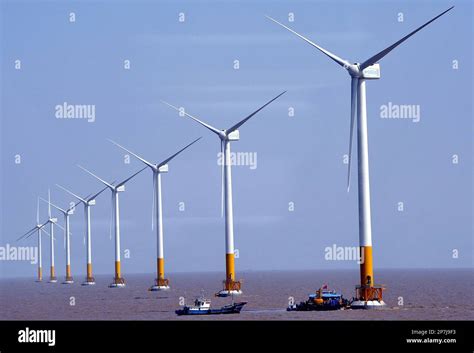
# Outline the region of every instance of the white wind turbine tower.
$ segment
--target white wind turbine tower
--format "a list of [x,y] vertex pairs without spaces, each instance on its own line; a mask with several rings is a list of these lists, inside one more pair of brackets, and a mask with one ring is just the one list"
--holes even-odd
[[152,230],[156,222],[157,250],[157,277],[154,285],[149,289],[153,291],[165,290],[169,289],[169,280],[165,278],[164,269],[164,257],[163,234],[162,203],[161,180],[161,173],[168,173],[168,163],[179,154],[202,138],[200,137],[189,144],[171,156],[160,163],[156,164],[150,162],[112,140],[109,141],[132,155],[138,159],[151,169],[153,173],[153,193]]
[[95,198],[100,195],[103,191],[107,190],[107,186],[92,196],[90,195],[83,198],[75,194],[61,185],[56,184],[56,186],[60,188],[77,199],[81,203],[84,205],[85,224],[86,228],[86,233],[87,245],[86,243],[87,250],[86,263],[87,267],[86,272],[86,278],[82,285],[95,285],[95,280],[93,276],[92,269],[92,254],[91,231],[91,220],[90,207],[96,204]]
[[[222,171],[223,195],[221,207],[225,210],[225,227],[226,267],[226,278],[223,282],[223,289],[216,295],[224,297],[231,295],[238,295],[242,293],[241,288],[241,281],[235,281],[235,274],[234,244],[233,223],[232,189],[231,172],[231,158],[230,141],[239,141],[239,132],[238,128],[260,111],[275,100],[287,91],[281,93],[245,118],[236,124],[225,130],[220,130],[183,111],[184,114],[214,133],[221,139],[221,156],[223,155]],[[179,108],[163,101],[163,103],[180,112]]]
[[[57,218],[53,218],[51,214],[51,207],[52,206],[48,205],[48,221],[50,224],[50,261],[51,265],[50,270],[50,278],[49,283],[56,283],[57,279],[55,273],[55,263],[54,242],[55,238],[54,237],[54,226],[55,224],[59,226],[60,228],[65,229],[58,224],[57,223]],[[48,188],[48,200],[50,203],[50,191]]]
[[42,282],[42,231],[49,235],[43,228],[50,222],[48,220],[40,225],[39,218],[39,199],[38,197],[37,204],[36,221],[36,225],[31,229],[18,238],[17,241],[19,241],[22,239],[26,239],[33,235],[37,231],[38,236],[37,241],[38,239],[38,269],[37,278],[36,282]]
[[65,280],[62,284],[70,284],[74,283],[73,276],[72,278],[71,272],[70,249],[70,221],[69,217],[73,214],[75,208],[81,201],[77,202],[72,206],[67,209],[63,209],[49,201],[42,198],[40,199],[44,201],[56,209],[63,214],[65,221],[65,226],[64,235],[66,243],[66,275]]
[[112,196],[112,210],[114,217],[115,245],[115,274],[113,282],[108,286],[112,288],[117,287],[125,287],[125,281],[121,274],[120,251],[120,234],[119,201],[119,192],[125,191],[125,184],[134,177],[148,167],[145,166],[141,169],[123,181],[116,184],[114,182],[110,183],[107,182],[80,165],[77,166],[101,182],[109,189],[111,190]]
[[352,140],[355,118],[357,125],[358,167],[358,191],[359,213],[359,238],[361,257],[363,261],[360,266],[361,283],[356,288],[356,296],[357,300],[352,303],[352,308],[364,308],[377,307],[385,305],[382,298],[383,286],[374,285],[372,254],[372,242],[370,196],[369,169],[366,100],[366,91],[365,80],[380,79],[380,70],[379,61],[395,48],[416,33],[452,9],[454,5],[390,46],[371,57],[362,63],[350,63],[325,49],[288,27],[272,18],[267,16],[271,20],[299,37],[320,51],[348,71],[351,78],[351,114],[347,187],[349,192]]

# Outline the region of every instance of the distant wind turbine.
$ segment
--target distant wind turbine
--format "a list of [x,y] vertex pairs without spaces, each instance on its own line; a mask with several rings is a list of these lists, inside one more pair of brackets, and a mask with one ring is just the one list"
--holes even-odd
[[162,204],[161,181],[161,173],[168,173],[168,163],[179,154],[202,138],[200,137],[189,144],[165,160],[157,164],[151,163],[123,146],[112,140],[109,141],[132,155],[142,162],[152,170],[153,174],[153,195],[152,218],[152,230],[156,222],[157,250],[157,277],[154,285],[149,289],[153,291],[164,290],[169,289],[169,280],[165,278],[164,269],[164,257],[163,234]]
[[65,279],[64,284],[70,284],[75,283],[71,274],[71,269],[70,246],[70,222],[69,218],[75,208],[81,201],[77,202],[70,207],[66,209],[61,208],[57,206],[51,202],[42,198],[39,198],[50,205],[56,209],[63,214],[65,221],[65,228],[64,233],[66,244],[66,275]]
[[38,239],[38,265],[37,282],[41,282],[43,277],[42,276],[42,231],[48,234],[43,228],[50,222],[49,219],[45,222],[41,224],[39,220],[39,197],[37,200],[36,224],[36,225],[21,236],[15,241],[19,241],[28,238],[37,232],[38,236],[37,241]]
[[80,168],[98,180],[105,185],[111,191],[112,195],[112,210],[114,217],[115,243],[115,276],[113,282],[108,286],[112,288],[115,287],[125,287],[125,281],[121,274],[121,265],[120,260],[121,256],[120,243],[120,230],[119,207],[119,192],[125,191],[125,185],[127,182],[147,168],[146,166],[139,170],[129,177],[122,181],[116,184],[107,182],[96,175],[82,166],[78,165],[79,169]]
[[[221,191],[223,191],[221,199],[221,212],[225,207],[225,232],[226,236],[225,240],[226,246],[226,278],[223,282],[224,288],[216,295],[221,296],[237,295],[242,293],[241,288],[241,281],[235,281],[234,237],[233,230],[232,184],[231,177],[231,157],[230,142],[239,140],[239,129],[242,125],[268,105],[285,93],[285,91],[269,101],[258,109],[236,124],[225,130],[220,130],[214,127],[183,111],[183,113],[215,134],[219,137],[221,145],[221,155],[223,156],[222,169],[222,175],[221,179],[223,183]],[[179,108],[164,101],[161,102],[180,112]]]
[[84,205],[84,211],[85,219],[87,246],[86,267],[86,278],[82,285],[95,285],[95,280],[92,271],[92,254],[91,231],[91,218],[90,207],[96,204],[95,198],[107,189],[107,187],[103,188],[98,192],[92,195],[89,195],[84,198],[77,195],[71,191],[60,185],[56,183],[56,186],[74,197],[81,203]]

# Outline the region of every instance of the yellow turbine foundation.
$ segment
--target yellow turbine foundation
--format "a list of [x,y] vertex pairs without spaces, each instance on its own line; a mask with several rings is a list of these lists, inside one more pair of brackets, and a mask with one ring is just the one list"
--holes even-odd
[[42,269],[40,266],[38,269],[38,280],[41,281],[42,281]]
[[226,254],[226,279],[234,281],[235,279],[235,262],[234,255],[233,253],[231,254]]
[[361,250],[361,259],[362,263],[360,264],[361,286],[368,286],[372,287],[374,283],[373,268],[372,246],[367,246],[365,247],[361,247],[360,252]]
[[91,281],[93,277],[92,276],[92,264],[88,263],[87,266],[87,278],[88,282],[90,279]]
[[226,279],[224,282],[224,290],[231,291],[240,291],[241,289],[241,282],[239,281],[235,281],[235,261],[234,254],[232,253],[230,254],[226,254]]
[[164,287],[168,287],[169,285],[169,280],[164,277],[164,258],[157,258],[157,277],[155,280],[155,285],[157,286]]
[[67,279],[71,278],[71,270],[70,265],[66,265],[66,278],[69,278]]
[[120,261],[115,261],[115,275],[116,279],[120,279],[121,277],[121,268]]
[[51,266],[50,271],[50,275],[51,279],[54,279],[55,277],[55,270],[54,266]]
[[162,258],[157,258],[157,275],[159,280],[162,279],[164,279],[164,259]]

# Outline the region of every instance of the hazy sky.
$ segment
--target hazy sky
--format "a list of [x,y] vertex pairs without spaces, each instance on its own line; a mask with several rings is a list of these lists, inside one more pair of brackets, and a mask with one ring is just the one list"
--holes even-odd
[[[1,1],[1,223],[0,246],[36,246],[36,236],[17,244],[14,239],[35,225],[36,196],[46,197],[50,186],[53,202],[65,207],[72,199],[54,184],[59,183],[84,196],[99,189],[102,185],[74,165],[81,164],[108,180],[123,179],[143,166],[136,159],[126,165],[123,152],[106,140],[110,137],[151,161],[159,162],[199,136],[204,138],[169,164],[170,172],[163,176],[164,218],[166,271],[224,271],[224,222],[220,215],[220,168],[217,164],[219,141],[215,135],[160,103],[160,98],[183,108],[220,129],[229,127],[284,90],[288,92],[239,129],[241,140],[231,144],[234,152],[256,153],[256,169],[248,165],[233,167],[234,214],[237,277],[241,270],[261,270],[358,268],[354,261],[325,261],[325,247],[358,245],[357,175],[354,171],[349,194],[346,190],[347,165],[342,160],[348,149],[350,100],[350,78],[344,70],[305,42],[263,17],[268,14],[349,61],[360,63],[452,5],[456,7],[400,46],[381,61],[381,79],[367,83],[374,268],[414,267],[471,267],[473,258],[472,79],[473,8],[469,1],[237,1]],[[130,258],[123,258],[123,273],[155,271],[156,241],[151,227],[152,181],[149,169],[128,184],[121,196],[122,249],[130,251]],[[93,272],[113,275],[114,243],[109,237],[110,191],[105,191],[92,209]],[[84,216],[82,206],[71,219],[73,276],[85,274]],[[95,120],[56,118],[56,106],[65,104],[95,105]],[[36,266],[20,261],[0,261],[1,276],[35,276]],[[413,119],[382,119],[381,108],[388,105],[414,105]],[[64,277],[63,234],[57,229],[56,261],[58,276]],[[49,268],[49,243],[46,235],[43,239],[44,272]],[[41,220],[47,217],[46,204],[41,203]],[[130,60],[130,70],[124,69],[124,60]]]

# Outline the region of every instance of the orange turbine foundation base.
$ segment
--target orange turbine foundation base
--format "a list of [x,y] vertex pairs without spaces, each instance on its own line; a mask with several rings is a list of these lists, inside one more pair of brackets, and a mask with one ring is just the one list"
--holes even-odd
[[157,278],[160,279],[164,279],[164,259],[162,258],[157,258]]
[[235,257],[233,253],[231,254],[226,254],[226,279],[227,280],[223,281],[224,290],[233,291],[240,291],[241,289],[241,281],[235,281]]
[[124,278],[121,277],[121,265],[120,261],[116,261],[115,264],[115,272],[114,283],[117,284],[124,284],[125,282]]
[[155,280],[155,285],[157,286],[164,287],[168,287],[169,285],[169,280],[164,277],[164,258],[157,258],[157,277]]
[[50,271],[50,279],[56,279],[55,274],[55,267],[53,266],[51,266]]
[[71,267],[70,265],[66,265],[66,278],[71,278]]
[[356,287],[356,296],[359,300],[370,301],[376,300],[381,302],[383,299],[383,290],[385,290],[384,286],[374,284],[373,266],[372,246],[360,247],[361,260],[360,269],[360,285]]
[[370,286],[374,283],[373,276],[373,268],[372,247],[361,247],[360,250],[361,254],[360,275],[361,286]]
[[86,282],[95,282],[95,280],[92,274],[92,265],[93,264],[89,263],[87,265],[87,271]]

